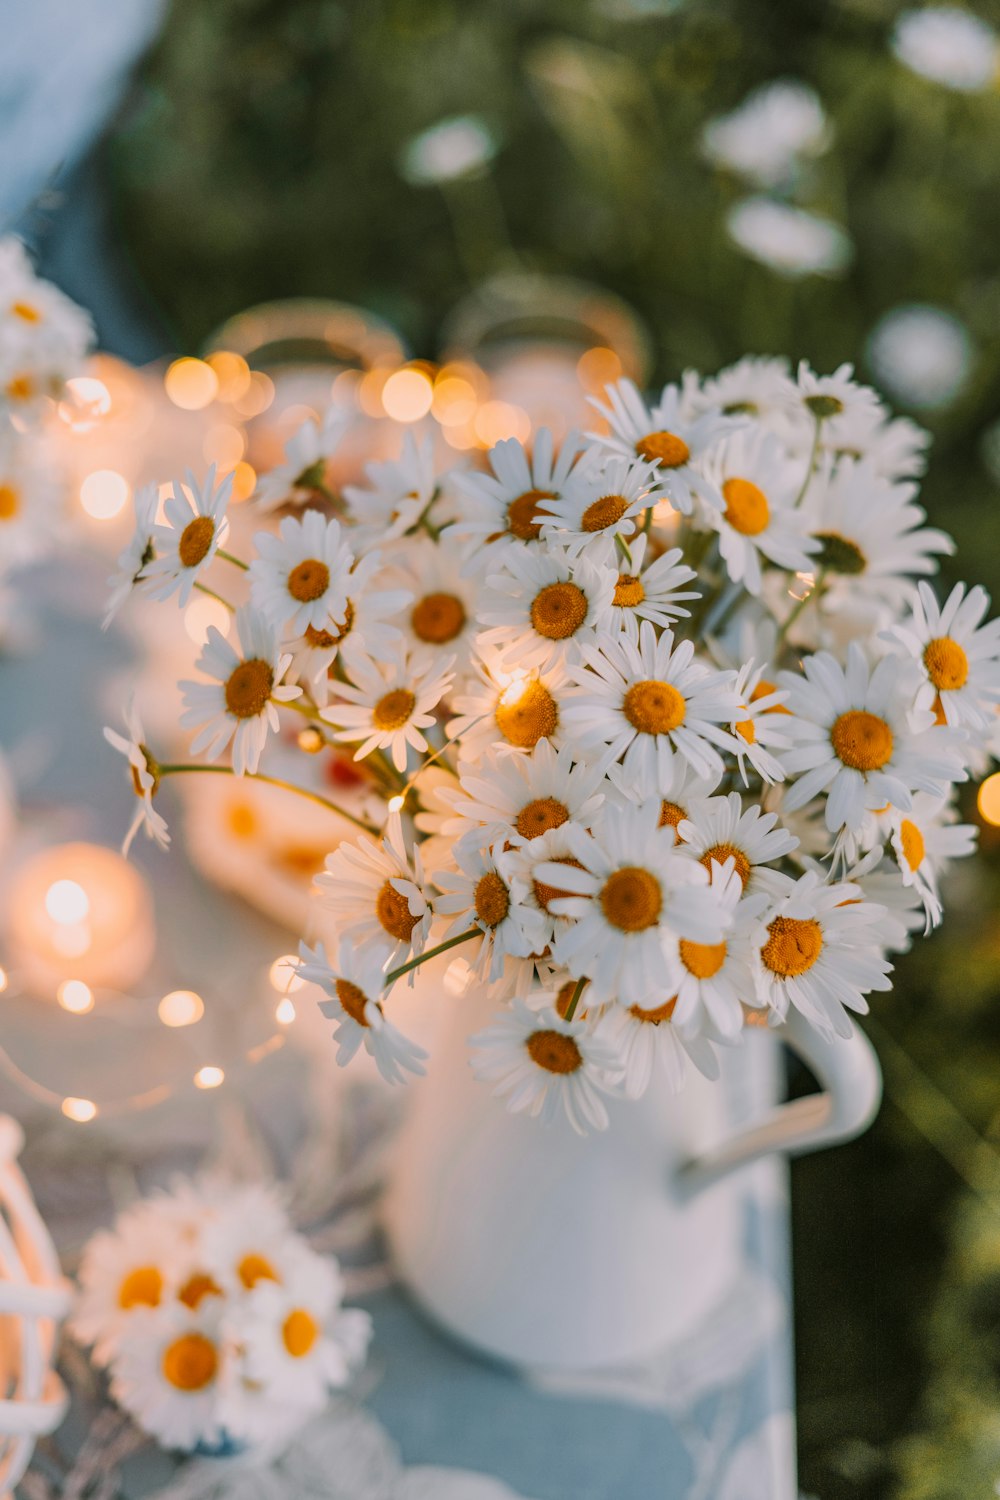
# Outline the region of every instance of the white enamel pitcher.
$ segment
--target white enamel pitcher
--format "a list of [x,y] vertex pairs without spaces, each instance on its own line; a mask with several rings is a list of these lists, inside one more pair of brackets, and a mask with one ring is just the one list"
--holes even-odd
[[[383,1210],[393,1258],[403,1280],[429,1315],[459,1340],[495,1358],[540,1369],[586,1369],[642,1358],[693,1331],[733,1287],[742,1262],[746,1187],[738,1170],[772,1152],[799,1153],[851,1139],[872,1122],[881,1098],[881,1075],[872,1044],[856,1029],[850,1039],[826,1042],[794,1012],[778,1033],[751,1028],[742,1047],[721,1049],[722,1079],[713,1084],[691,1069],[682,1091],[674,1096],[656,1076],[643,1100],[609,1100],[609,1130],[581,1138],[562,1117],[549,1127],[523,1115],[511,1115],[469,1067],[468,1037],[486,1024],[495,1008],[475,993],[463,997],[439,996],[445,1010],[427,1078],[413,1085],[411,1106],[399,1137]],[[791,1103],[776,1104],[777,1036],[790,1044],[806,1061],[824,1091]]]

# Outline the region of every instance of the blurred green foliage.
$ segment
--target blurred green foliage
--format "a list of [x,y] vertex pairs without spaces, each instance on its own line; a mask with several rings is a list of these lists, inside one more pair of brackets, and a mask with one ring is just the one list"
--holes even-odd
[[[951,311],[967,326],[975,349],[971,377],[959,399],[928,421],[935,438],[924,497],[933,519],[958,537],[954,574],[1000,590],[1000,492],[983,459],[983,436],[1000,415],[1000,89],[963,96],[907,72],[888,50],[897,0],[687,0],[178,0],[112,147],[120,230],[138,271],[173,328],[177,349],[192,350],[229,314],[268,298],[312,293],[358,303],[392,320],[419,353],[433,356],[443,317],[480,278],[512,267],[573,275],[612,288],[637,308],[652,332],[661,380],[692,366],[709,372],[747,352],[806,356],[823,372],[848,359],[867,377],[865,344],[880,315],[902,302],[927,302]],[[978,1137],[996,1134],[1000,936],[995,860],[952,893],[947,928],[900,965],[896,990],[875,1006],[890,1098],[875,1132],[853,1146],[797,1165],[795,1201],[802,1483],[828,1500],[974,1500],[1000,1478],[1000,1186]],[[706,120],[734,109],[755,86],[786,75],[813,85],[833,123],[832,148],[803,164],[783,197],[844,224],[856,247],[845,275],[788,280],[746,258],[725,235],[726,210],[750,188],[702,160],[697,139]],[[469,113],[482,117],[500,148],[489,168],[441,186],[411,185],[398,164],[415,135],[443,119]],[[949,1236],[955,1251],[942,1281],[939,1265]]]

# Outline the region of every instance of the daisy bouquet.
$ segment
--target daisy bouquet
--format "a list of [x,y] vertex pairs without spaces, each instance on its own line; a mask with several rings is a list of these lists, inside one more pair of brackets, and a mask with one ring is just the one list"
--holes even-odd
[[329,1389],[344,1387],[364,1359],[371,1330],[367,1313],[341,1307],[343,1288],[337,1261],[317,1255],[291,1226],[281,1203],[269,1189],[204,1178],[184,1181],[125,1210],[111,1230],[98,1232],[85,1247],[79,1274],[80,1290],[70,1326],[76,1337],[93,1348],[94,1362],[109,1373],[112,1395],[140,1426],[168,1448],[209,1453],[280,1442],[325,1405]]
[[268,745],[283,721],[295,720],[302,752],[355,763],[349,793],[304,793],[343,813],[345,833],[316,882],[316,935],[301,947],[301,977],[318,986],[344,1063],[364,1047],[390,1082],[423,1071],[425,1052],[405,1036],[406,990],[419,966],[448,953],[448,984],[484,987],[497,1004],[496,1022],[471,1039],[473,1069],[516,1110],[566,1115],[578,1130],[606,1125],[605,1095],[679,1084],[689,1064],[713,1077],[719,1053],[753,1024],[779,1026],[793,1006],[824,1034],[847,1036],[869,993],[890,988],[891,955],[942,919],[941,871],[973,848],[974,829],[957,821],[956,791],[998,748],[1000,632],[982,588],[958,585],[941,601],[929,582],[951,545],[915,500],[927,439],[842,367],[829,377],[769,359],[747,359],[708,380],[690,373],[649,401],[627,380],[607,388],[593,434],[500,441],[479,467],[439,468],[432,437],[407,432],[398,460],[369,463],[359,482],[331,491],[324,466],[343,428],[331,417],[296,436],[286,464],[261,481],[260,532],[245,557],[227,549],[228,480],[178,483],[159,522],[152,492],[137,499],[137,533],[112,584],[116,606],[133,590],[168,601],[208,587],[235,608],[228,636],[212,629],[180,718],[205,762],[163,763],[133,717],[113,743],[127,755],[139,804],[135,823],[163,842],[167,831],[153,802],[166,776],[203,768],[268,779]]

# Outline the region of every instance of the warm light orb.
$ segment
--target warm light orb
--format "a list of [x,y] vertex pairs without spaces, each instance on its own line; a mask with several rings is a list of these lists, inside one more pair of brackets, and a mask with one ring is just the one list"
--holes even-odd
[[72,926],[85,921],[90,911],[90,900],[85,890],[78,882],[68,879],[58,879],[50,886],[45,896],[45,909],[52,920],[63,925]]
[[0,995],[7,989],[9,982],[9,976],[6,970],[0,967]]
[[175,990],[163,996],[158,1005],[158,1017],[163,1025],[173,1028],[179,1028],[197,1023],[204,1014],[204,1002],[197,993],[189,990]]
[[230,613],[220,601],[205,595],[197,595],[186,607],[183,618],[185,630],[191,640],[200,647],[207,642],[209,628],[214,626],[224,636],[228,635],[231,619]]
[[529,438],[531,431],[531,419],[523,408],[501,400],[489,400],[479,407],[474,420],[474,430],[479,443],[488,448],[507,438],[515,438],[525,443]]
[[123,475],[111,469],[101,469],[86,475],[80,486],[80,502],[83,509],[88,515],[97,520],[108,520],[118,515],[126,505],[131,495],[131,486]]
[[405,802],[405,797],[400,794],[396,794],[388,800],[387,807],[389,812],[397,812],[402,810]]
[[77,979],[67,979],[60,984],[57,990],[57,999],[60,1006],[65,1010],[73,1014],[86,1014],[94,1008],[95,1002],[93,992],[85,982]]
[[447,376],[435,382],[433,393],[432,408],[433,414],[442,425],[448,427],[460,426],[471,421],[475,414],[477,405],[476,390],[468,380],[460,376]]
[[239,503],[249,499],[253,494],[257,484],[257,473],[253,466],[241,459],[233,468],[233,484],[232,497],[234,502]]
[[219,390],[219,378],[211,365],[199,359],[184,357],[174,361],[168,368],[164,378],[166,394],[173,404],[184,410],[201,410],[217,398]]
[[211,427],[205,435],[202,444],[202,451],[206,462],[215,464],[225,471],[235,466],[243,457],[246,446],[245,434],[239,427],[226,423],[219,423]]
[[275,1010],[275,1019],[278,1024],[286,1026],[292,1023],[296,1017],[295,1005],[287,996],[279,1002]]
[[96,1104],[87,1098],[68,1097],[63,1100],[61,1107],[62,1113],[69,1119],[78,1123],[86,1123],[93,1120],[98,1112]]
[[239,415],[250,418],[260,415],[269,408],[275,398],[275,387],[273,381],[261,371],[251,371],[248,388],[233,401],[233,406]]
[[218,1066],[206,1065],[199,1069],[194,1076],[195,1086],[203,1090],[213,1089],[220,1086],[223,1082],[225,1077],[224,1070]]
[[595,346],[584,352],[577,361],[577,374],[582,384],[590,390],[603,391],[606,386],[617,381],[623,372],[621,360],[614,350],[601,346]]
[[247,393],[251,384],[251,373],[245,358],[230,351],[217,351],[207,356],[206,363],[211,367],[218,381],[218,399],[228,403],[234,403]]
[[278,992],[286,995],[294,992],[302,988],[305,982],[298,974],[299,960],[295,954],[285,954],[275,960],[271,965],[269,971],[269,979],[271,984]]
[[381,393],[382,403],[386,413],[394,420],[407,423],[418,421],[430,411],[434,395],[432,383],[425,372],[414,369],[401,369],[392,374],[385,383]]
[[61,420],[76,431],[87,432],[95,422],[109,413],[112,405],[111,393],[103,381],[93,377],[81,376],[69,378],[66,382],[67,399],[59,403],[58,412]]
[[1000,771],[986,778],[980,786],[978,794],[978,809],[983,821],[991,825],[1000,827]]

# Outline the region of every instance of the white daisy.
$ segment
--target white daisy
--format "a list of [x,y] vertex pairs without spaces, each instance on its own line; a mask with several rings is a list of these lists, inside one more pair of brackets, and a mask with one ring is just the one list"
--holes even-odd
[[712,411],[731,417],[746,417],[770,425],[786,411],[795,397],[795,387],[790,377],[788,361],[782,357],[748,356],[697,385],[693,383],[687,399],[697,413]]
[[995,31],[985,20],[960,6],[942,5],[904,11],[898,18],[892,36],[892,49],[897,58],[914,73],[959,92],[975,92],[988,89],[995,84],[1000,56],[1000,45]]
[[0,574],[23,567],[50,553],[61,532],[63,491],[50,454],[42,441],[31,435],[20,433],[0,420]]
[[665,629],[658,640],[652,623],[643,621],[637,641],[606,639],[599,648],[581,646],[581,663],[566,668],[577,686],[562,711],[563,722],[581,748],[589,751],[606,744],[604,765],[623,757],[628,774],[648,766],[659,765],[661,777],[666,775],[675,751],[680,753],[701,776],[721,771],[721,759],[715,746],[734,751],[733,737],[720,726],[736,718],[740,703],[734,691],[735,673],[713,670],[694,659],[695,646],[689,639],[675,645],[671,631]]
[[370,462],[365,465],[366,486],[344,486],[344,493],[354,519],[366,535],[370,534],[384,543],[404,535],[424,519],[429,519],[434,502],[441,489],[435,468],[433,435],[428,434],[418,441],[413,431],[405,432],[399,458],[387,461]]
[[927,452],[931,439],[930,434],[908,418],[890,418],[883,412],[851,411],[838,419],[832,442],[825,423],[819,434],[821,451],[856,460],[867,459],[878,476],[893,483],[923,474],[927,465]]
[[413,601],[412,593],[408,589],[388,586],[392,580],[377,551],[361,557],[354,565],[347,581],[348,594],[341,618],[331,618],[321,627],[307,626],[302,636],[287,645],[293,657],[288,675],[291,682],[308,682],[313,700],[320,706],[326,703],[331,686],[331,670],[340,656],[346,662],[357,657],[383,659],[397,652],[404,638],[394,619]]
[[[900,866],[894,859],[886,860],[881,844],[845,871],[844,879],[857,885],[865,899],[883,907],[885,912],[880,929],[880,944],[886,952],[906,952],[911,948],[913,933],[927,933],[927,915],[921,894],[916,884],[905,885]],[[814,868],[821,879],[826,877],[826,869],[812,860],[803,860],[807,868]]]
[[859,886],[849,883],[824,884],[819,874],[810,870],[801,876],[790,891],[761,918],[754,940],[753,965],[758,1002],[769,1007],[774,1024],[784,1019],[792,1005],[826,1036],[850,1037],[852,1029],[844,1007],[864,1015],[869,1009],[863,995],[872,990],[889,991],[892,966],[882,954],[886,909],[864,899]]
[[405,848],[399,813],[391,814],[379,844],[363,834],[343,842],[326,858],[324,871],[314,880],[323,905],[332,913],[339,933],[363,947],[374,949],[389,967],[422,952],[430,928],[431,914],[425,891],[420,849],[415,847],[411,861]]
[[675,997],[659,1004],[652,998],[643,1004],[621,1004],[607,1008],[595,1027],[597,1038],[608,1043],[622,1063],[624,1092],[628,1098],[637,1099],[644,1095],[657,1074],[663,1077],[670,1092],[679,1092],[684,1082],[689,1061],[707,1079],[717,1080],[720,1074],[719,1061],[713,1044],[705,1035],[683,1037],[672,1023],[676,1002]]
[[463,845],[455,849],[457,870],[436,872],[435,883],[442,894],[434,903],[437,914],[455,917],[446,933],[446,938],[476,926],[484,932],[484,941],[478,945],[476,958],[470,961],[481,979],[495,981],[502,976],[505,957],[526,958],[541,952],[545,945],[544,927],[538,912],[526,905],[527,883],[513,871],[511,863],[499,845],[485,849]]
[[763,912],[770,907],[772,898],[764,891],[745,897],[742,874],[736,865],[736,856],[731,854],[724,864],[711,864],[711,891],[729,920],[722,941],[706,944],[682,938],[676,940],[676,966],[680,972],[671,1022],[679,1035],[689,1039],[705,1033],[723,1040],[734,1040],[743,1029],[743,1003],[748,1003],[755,990],[751,970],[751,934]]
[[476,589],[462,571],[462,551],[453,545],[445,546],[429,538],[417,535],[405,539],[391,564],[390,577],[406,590],[409,602],[398,621],[413,648],[454,656],[457,674],[464,676],[468,672],[477,630],[475,617]]
[[743,665],[737,674],[736,691],[740,699],[739,712],[730,726],[736,743],[736,756],[744,785],[748,785],[746,770],[747,760],[763,781],[773,784],[785,780],[785,770],[772,751],[786,751],[792,744],[792,737],[783,726],[790,716],[784,706],[788,693],[763,678],[764,669],[751,660]]
[[589,978],[594,999],[602,1002],[627,996],[640,1001],[672,984],[680,975],[669,947],[677,935],[701,943],[719,943],[730,920],[710,891],[708,873],[695,859],[676,851],[673,830],[658,824],[655,804],[609,811],[599,820],[593,837],[572,823],[566,827],[567,843],[576,861],[545,862],[535,867],[535,879],[570,894],[549,900],[552,913],[577,919],[574,925],[558,934],[552,956],[576,978]]
[[831,143],[832,132],[820,99],[813,89],[796,79],[779,79],[756,88],[730,113],[710,120],[701,132],[701,148],[708,160],[766,188],[781,187],[791,180],[801,157],[813,157],[824,151]]
[[696,816],[708,804],[721,779],[722,770],[705,777],[698,776],[688,762],[675,756],[664,769],[657,763],[631,775],[619,763],[609,767],[607,774],[609,780],[608,799],[622,805],[644,804],[658,799],[660,803],[659,825],[672,827],[678,839],[683,842],[679,824]]
[[603,800],[600,772],[584,764],[575,763],[571,746],[556,751],[548,740],[541,740],[531,756],[507,756],[491,748],[477,766],[462,765],[459,775],[460,786],[444,786],[439,794],[450,815],[441,823],[441,831],[456,840],[469,835],[480,838],[484,847],[500,840],[518,847],[574,819],[588,828]]
[[279,654],[273,631],[253,610],[246,606],[237,611],[235,621],[239,651],[214,627],[209,627],[206,643],[195,666],[215,682],[181,681],[185,709],[179,721],[183,727],[198,730],[190,748],[196,754],[205,749],[207,760],[216,760],[232,739],[232,761],[235,774],[256,773],[269,731],[277,731],[279,726],[278,705],[299,697],[302,689],[282,682],[291,656]]
[[736,246],[748,256],[784,277],[798,278],[810,275],[838,276],[844,273],[853,259],[853,244],[845,229],[833,220],[764,194],[755,194],[738,200],[727,211],[725,221],[727,233]]
[[473,1072],[478,1080],[494,1085],[494,1094],[507,1097],[507,1109],[513,1113],[524,1111],[548,1124],[564,1113],[577,1134],[608,1128],[608,1114],[600,1096],[613,1087],[612,1079],[620,1070],[620,1059],[607,1041],[596,1036],[592,1025],[580,1020],[566,1021],[552,1007],[536,1010],[515,998],[509,1011],[502,1012],[487,1029],[470,1038]]
[[459,472],[453,477],[458,497],[458,518],[443,531],[442,538],[469,538],[481,546],[488,543],[488,563],[495,563],[506,549],[538,540],[545,517],[542,505],[560,498],[585,446],[578,432],[568,433],[556,457],[551,431],[539,428],[530,453],[517,439],[506,439],[495,445],[488,454],[492,473]]
[[638,518],[660,499],[657,468],[644,460],[616,455],[610,457],[593,449],[571,474],[561,497],[542,502],[542,535],[551,542],[563,546],[572,557],[584,552],[598,562],[607,563],[613,559],[616,540],[626,543],[636,532]]
[[978,830],[975,825],[957,824],[955,809],[945,800],[917,792],[909,813],[894,812],[891,819],[891,842],[904,885],[915,888],[919,894],[926,913],[928,931],[940,922],[943,913],[938,882],[951,859],[965,857],[975,852]]
[[249,578],[252,603],[277,630],[286,627],[299,636],[310,626],[317,631],[344,622],[352,583],[351,572],[354,560],[337,520],[328,520],[317,510],[309,509],[299,518],[287,516],[281,521],[278,536],[263,531],[254,536],[257,556],[250,565]]
[[122,1332],[138,1312],[158,1309],[176,1301],[179,1270],[187,1261],[181,1229],[156,1211],[148,1202],[139,1202],[120,1214],[112,1230],[100,1230],[87,1243],[78,1272],[79,1292],[70,1320],[71,1331],[82,1343],[93,1346],[93,1361],[102,1368],[114,1359]]
[[333,739],[342,742],[362,741],[353,758],[360,761],[375,749],[390,751],[393,764],[400,773],[406,769],[409,747],[421,754],[430,748],[422,731],[436,724],[433,710],[445,694],[453,678],[451,656],[438,661],[421,654],[402,651],[390,659],[378,662],[366,656],[352,656],[348,665],[352,681],[336,683],[336,700],[320,712],[324,721],[338,727]]
[[919,708],[933,709],[939,721],[954,727],[967,726],[974,731],[986,731],[992,726],[1000,698],[1000,619],[981,625],[991,600],[983,588],[956,584],[943,607],[939,606],[929,585],[920,582],[909,620],[888,630],[883,637],[917,662],[923,679],[916,701]]
[[493,745],[504,754],[530,752],[545,738],[558,748],[564,733],[564,710],[570,699],[570,680],[564,668],[555,666],[543,674],[508,665],[497,651],[485,651],[472,663],[480,682],[467,692],[456,694],[452,702],[457,716],[448,722],[446,730],[449,739],[458,739],[459,757],[465,761],[476,761]]
[[606,401],[589,398],[611,427],[611,434],[590,434],[595,442],[632,460],[637,457],[658,466],[656,476],[659,484],[674,507],[684,515],[691,515],[696,497],[717,510],[723,505],[720,493],[699,467],[717,444],[733,427],[733,421],[710,411],[695,416],[683,410],[681,391],[676,385],[665,386],[658,402],[648,407],[633,382],[624,379],[606,388]]
[[57,398],[62,392],[66,379],[82,372],[86,354],[94,339],[94,329],[88,314],[51,283],[36,276],[23,242],[10,234],[0,241],[0,414],[33,415],[45,398]]
[[798,367],[795,403],[799,409],[804,407],[815,423],[822,425],[822,437],[828,443],[835,443],[840,421],[862,413],[870,417],[884,415],[884,405],[873,388],[862,385],[854,379],[854,366],[844,362],[830,375],[819,376],[811,368],[806,360],[801,360]]
[[578,645],[595,639],[595,631],[607,631],[612,623],[611,607],[615,589],[616,571],[581,556],[572,561],[565,552],[554,547],[546,551],[508,549],[503,556],[503,570],[489,575],[475,611],[480,624],[489,628],[479,631],[479,643],[486,651],[497,650],[510,667],[543,672],[567,662]]
[[123,842],[122,853],[127,856],[133,840],[140,827],[145,827],[146,834],[165,850],[169,846],[170,837],[165,819],[153,808],[153,799],[159,787],[159,773],[157,764],[148,749],[141,720],[131,698],[124,709],[127,738],[107,726],[103,731],[105,738],[110,745],[126,757],[130,770],[130,780],[140,803]]
[[141,1428],[157,1439],[163,1447],[189,1452],[196,1448],[208,1450],[222,1446],[228,1438],[220,1416],[221,1393],[238,1377],[238,1354],[223,1332],[221,1298],[206,1298],[195,1313],[177,1302],[154,1313],[135,1316],[122,1331],[111,1378],[111,1393],[114,1399],[133,1416]]
[[710,518],[719,535],[719,549],[730,577],[756,596],[761,590],[761,558],[789,571],[805,571],[811,567],[809,553],[818,551],[820,544],[807,535],[807,522],[795,505],[801,485],[801,473],[775,436],[749,428],[733,434],[717,447],[705,468],[722,497],[724,508]]
[[763,892],[773,895],[784,888],[788,879],[772,866],[798,848],[799,839],[781,825],[776,812],[764,812],[759,803],[753,802],[744,808],[740,793],[733,791],[724,796],[714,797],[691,806],[687,816],[677,827],[678,837],[709,872],[732,859],[747,897]]
[[513,876],[519,877],[523,891],[521,903],[536,915],[540,933],[535,939],[536,945],[535,953],[548,953],[555,938],[572,924],[574,919],[560,910],[555,904],[574,894],[560,879],[545,879],[540,872],[543,865],[551,875],[552,868],[567,866],[580,869],[574,830],[580,828],[579,824],[565,823],[540,834],[530,841],[511,850],[505,855],[505,869]]
[[[884,657],[871,672],[861,648],[853,641],[848,649],[846,670],[827,651],[805,658],[802,674],[781,672],[780,685],[788,690],[789,730],[797,744],[781,756],[787,772],[800,778],[787,791],[783,806],[792,811],[824,792],[828,793],[825,816],[829,833],[855,835],[861,831],[866,814],[889,805],[908,813],[915,790],[943,797],[949,784],[967,777],[954,751],[955,739],[949,730],[935,726],[933,713],[913,709],[914,679],[898,657]],[[851,858],[854,846],[846,839],[843,846]]]
[[106,612],[102,625],[102,629],[107,629],[124,602],[144,575],[144,570],[155,558],[154,538],[158,505],[158,486],[152,483],[143,486],[135,492],[133,499],[135,519],[135,528],[130,542],[118,557],[116,571],[108,580],[109,593]]
[[683,603],[702,597],[698,591],[684,590],[683,586],[697,578],[696,572],[684,563],[682,550],[676,547],[660,552],[650,544],[650,538],[644,533],[629,542],[629,561],[618,560],[619,569],[612,601],[612,618],[614,623],[634,641],[638,639],[640,622],[645,619],[664,627],[672,625],[677,618],[690,616]]
[[215,482],[216,468],[212,465],[201,486],[189,471],[184,485],[174,482],[173,496],[166,501],[164,508],[167,524],[155,526],[153,541],[156,555],[143,571],[143,592],[157,600],[166,600],[176,591],[181,608],[187,604],[196,581],[211,563],[228,530],[225,512],[232,494],[233,473],[226,474],[217,488]]
[[252,498],[261,510],[271,510],[285,504],[304,504],[324,490],[327,461],[336,449],[351,420],[349,412],[342,408],[331,406],[324,415],[321,422],[312,417],[306,419],[285,444],[285,462],[261,477]]
[[300,944],[300,977],[319,986],[329,998],[319,1004],[322,1015],[337,1022],[334,1038],[338,1045],[337,1064],[346,1067],[362,1045],[374,1061],[382,1077],[389,1083],[405,1083],[407,1074],[423,1075],[427,1053],[403,1035],[385,1016],[383,1006],[385,977],[381,956],[370,948],[354,949],[345,934],[341,939],[335,962],[331,964],[321,943],[311,950],[304,942]]

